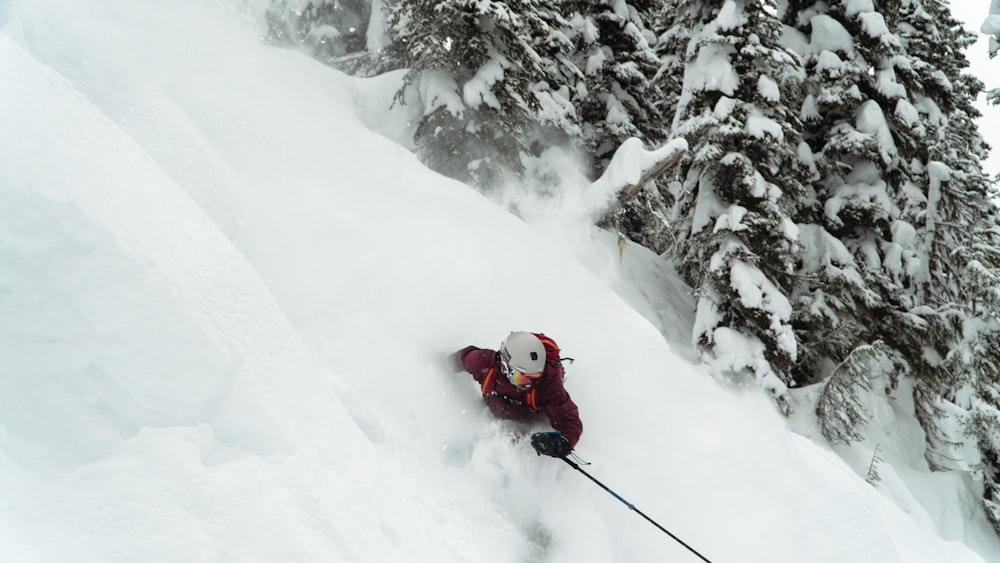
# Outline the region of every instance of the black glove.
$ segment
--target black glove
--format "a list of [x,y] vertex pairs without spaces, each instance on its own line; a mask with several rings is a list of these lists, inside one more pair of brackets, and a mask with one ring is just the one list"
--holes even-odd
[[566,456],[573,450],[568,440],[562,436],[557,430],[553,432],[539,432],[532,435],[531,444],[539,456],[544,455],[561,458]]

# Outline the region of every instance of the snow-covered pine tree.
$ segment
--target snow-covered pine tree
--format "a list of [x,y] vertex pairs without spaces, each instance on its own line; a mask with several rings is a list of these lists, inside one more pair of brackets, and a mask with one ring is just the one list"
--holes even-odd
[[528,130],[523,142],[531,155],[539,156],[552,146],[564,147],[570,150],[579,150],[582,146],[582,131],[578,114],[573,102],[574,92],[581,81],[583,74],[570,58],[573,48],[572,43],[565,33],[571,26],[565,15],[566,9],[559,0],[536,4],[537,16],[544,24],[532,28],[531,44],[538,55],[542,71],[532,84],[532,89],[539,101],[539,108],[536,114],[535,126]]
[[1000,254],[1000,227],[995,227],[985,232],[980,232],[971,246],[955,249],[969,259],[961,276],[970,315],[964,323],[963,340],[948,359],[958,376],[954,386],[963,385],[969,390],[967,402],[963,401],[958,406],[966,409],[962,429],[977,451],[978,459],[968,460],[983,474],[983,503],[986,514],[996,531],[1000,535],[1000,356],[996,353],[1000,348]]
[[972,122],[977,81],[960,74],[966,63],[959,50],[969,41],[942,2],[936,0],[883,3],[877,12],[872,2],[835,0],[830,2],[790,2],[785,20],[803,34],[797,48],[806,60],[808,94],[802,112],[808,126],[806,136],[821,176],[813,185],[819,204],[807,228],[816,245],[806,251],[805,271],[818,274],[803,281],[796,290],[797,327],[805,349],[803,372],[825,376],[829,367],[876,339],[885,340],[905,374],[916,377],[916,407],[929,439],[928,458],[934,466],[934,450],[948,440],[934,422],[941,409],[935,403],[951,386],[956,370],[944,359],[960,338],[962,307],[957,273],[963,270],[967,260],[953,249],[967,246],[983,227],[976,214],[993,215],[980,165],[984,146]]
[[[560,29],[571,43],[570,61],[577,74],[566,76],[581,134],[582,150],[587,160],[588,174],[596,178],[605,170],[612,156],[623,142],[632,137],[640,139],[648,149],[659,148],[666,139],[668,124],[659,110],[658,102],[664,96],[652,81],[660,64],[654,49],[655,37],[649,26],[656,3],[648,0],[624,0],[596,2],[576,0],[564,0],[558,4],[565,15],[566,25]],[[623,204],[612,209],[601,223],[617,229],[626,236],[651,248],[657,248],[661,238],[653,232],[662,230],[663,216],[668,206],[662,186],[655,180]]]
[[268,39],[280,44],[304,45],[315,58],[327,64],[347,70],[354,68],[353,61],[358,58],[350,55],[364,55],[367,47],[367,30],[372,7],[372,0],[272,0],[265,14]]
[[806,353],[796,375],[806,384],[830,375],[829,368],[843,361],[857,349],[882,338],[896,354],[901,354],[900,336],[883,334],[895,327],[910,327],[902,331],[912,335],[925,327],[921,320],[905,313],[915,305],[902,295],[915,255],[913,249],[914,229],[902,221],[893,196],[900,188],[901,160],[889,122],[899,89],[891,62],[903,56],[900,41],[889,33],[881,16],[863,2],[801,2],[791,1],[784,18],[788,24],[802,33],[796,47],[805,61],[808,88],[801,113],[806,123],[805,137],[819,176],[812,186],[816,200],[815,208],[801,217],[803,231],[809,233],[811,247],[805,250],[801,273],[811,276],[801,278],[795,293],[796,327]]
[[[900,84],[905,88],[912,105],[902,96],[897,102],[896,113],[906,116],[897,133],[901,152],[911,157],[911,180],[921,189],[919,195],[905,189],[901,192],[904,214],[917,228],[921,246],[921,266],[916,275],[918,298],[935,307],[960,308],[966,303],[960,273],[969,259],[954,249],[974,244],[980,233],[992,228],[998,215],[997,207],[990,202],[995,195],[981,166],[989,150],[978,131],[974,120],[981,116],[973,104],[984,88],[981,81],[963,72],[969,63],[962,51],[976,41],[950,14],[948,3],[942,0],[913,0],[900,11],[899,37],[910,61],[898,70]],[[927,116],[920,120],[921,109]]]
[[883,339],[897,355],[899,336],[882,334],[889,330],[920,331],[919,320],[904,313],[913,306],[902,295],[913,254],[911,247],[914,229],[902,222],[892,194],[898,188],[888,176],[898,173],[901,161],[886,114],[892,115],[892,106],[887,113],[879,102],[893,94],[880,91],[881,86],[894,84],[891,61],[902,55],[900,43],[884,29],[884,20],[861,2],[840,1],[820,2],[791,0],[784,16],[786,23],[801,34],[789,33],[790,40],[805,61],[807,90],[801,110],[808,147],[801,153],[815,165],[817,176],[811,187],[815,201],[811,209],[804,209],[799,218],[804,249],[795,296],[795,326],[804,353],[794,375],[802,383],[811,383],[831,375],[831,369],[851,356],[855,349]]
[[662,116],[672,120],[677,114],[677,107],[683,86],[684,72],[687,61],[686,52],[693,32],[692,25],[700,18],[690,12],[678,12],[674,2],[663,2],[653,17],[652,31],[658,36],[654,46],[660,65],[654,78],[654,84],[662,94],[660,98],[654,102]]
[[[942,0],[914,0],[902,4],[887,22],[898,36],[907,58],[895,74],[904,89],[896,102],[896,114],[904,119],[894,131],[900,151],[909,161],[905,183],[896,197],[905,221],[916,228],[916,251],[920,261],[913,274],[913,300],[922,310],[921,317],[930,321],[917,343],[930,360],[923,364],[909,360],[911,371],[921,379],[915,388],[915,406],[928,440],[926,456],[932,469],[954,468],[953,451],[961,437],[948,434],[944,403],[954,404],[962,388],[974,382],[973,393],[989,393],[995,374],[982,370],[990,365],[962,350],[980,348],[996,339],[992,330],[973,329],[996,317],[997,310],[972,304],[978,302],[987,303],[980,288],[984,277],[972,272],[996,272],[1000,266],[996,252],[983,247],[996,245],[997,207],[992,203],[997,196],[981,167],[988,150],[973,121],[980,113],[972,105],[984,86],[978,79],[962,73],[969,63],[961,50],[974,43],[974,36],[964,31],[960,23],[951,16],[948,3]],[[945,351],[943,362],[927,354],[927,350]],[[991,451],[981,450],[981,459],[991,459]],[[981,428],[984,419],[980,418],[974,427]]]
[[694,341],[709,362],[720,372],[751,374],[778,399],[784,412],[791,409],[786,387],[799,350],[791,325],[791,305],[787,297],[796,260],[798,233],[789,215],[795,213],[808,173],[797,156],[800,126],[797,115],[802,68],[797,57],[781,44],[782,26],[769,2],[752,0],[706,2],[687,0],[668,0],[665,7],[692,29],[690,41],[684,47],[685,72],[674,134],[688,139],[691,157],[681,165],[682,188],[676,206],[680,273],[699,294]]
[[[552,38],[552,29],[543,17],[536,0],[399,0],[386,20],[391,41],[385,56],[393,65],[410,69],[396,100],[402,101],[404,90],[414,89],[424,108],[414,135],[418,156],[431,168],[449,176],[486,189],[499,185],[507,178],[523,173],[522,155],[530,152],[531,131],[542,109],[541,100],[556,99],[546,75],[549,71],[533,47],[536,38]],[[556,104],[547,108],[550,112],[561,110]],[[564,104],[561,111],[572,111]]]
[[[992,385],[981,389],[980,397],[989,397],[986,401],[978,402],[974,405],[965,421],[964,432],[974,440],[980,455],[979,467],[982,473],[983,483],[983,506],[987,517],[996,533],[1000,536],[1000,433],[996,432],[1000,424],[1000,386]],[[1000,339],[995,334],[992,343],[995,347],[1000,345]],[[990,354],[994,349],[980,351]]]
[[583,139],[595,176],[600,174],[622,142],[631,137],[642,139],[648,148],[658,148],[666,139],[667,127],[655,103],[663,96],[651,80],[658,70],[659,61],[652,44],[656,39],[648,27],[652,2],[623,1],[603,2],[565,0],[559,4],[566,12],[569,25],[564,32],[573,44],[572,61],[583,73],[580,81],[573,85],[573,101],[583,129]]
[[[996,531],[1000,535],[1000,376],[1000,364],[997,360],[996,350],[1000,347],[1000,326],[996,317],[988,322],[977,327],[975,337],[970,340],[961,354],[969,361],[965,364],[970,384],[974,390],[963,424],[963,432],[972,442],[979,454],[975,466],[983,478],[983,505],[987,516]],[[1000,282],[994,278],[994,283]]]

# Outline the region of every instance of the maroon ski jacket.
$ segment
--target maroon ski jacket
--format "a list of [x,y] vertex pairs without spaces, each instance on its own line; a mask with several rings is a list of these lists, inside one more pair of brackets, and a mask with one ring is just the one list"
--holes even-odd
[[522,421],[532,421],[539,412],[545,412],[553,429],[557,430],[575,447],[582,433],[582,425],[577,407],[565,389],[561,377],[551,374],[551,370],[547,367],[539,381],[530,388],[522,390],[513,385],[501,371],[499,355],[496,351],[469,346],[456,353],[459,363],[481,385],[484,400],[495,415],[501,418]]

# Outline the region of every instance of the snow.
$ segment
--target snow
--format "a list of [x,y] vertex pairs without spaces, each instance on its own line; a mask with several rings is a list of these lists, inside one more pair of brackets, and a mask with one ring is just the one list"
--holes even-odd
[[684,89],[689,92],[704,91],[717,91],[729,96],[733,96],[739,84],[739,78],[730,61],[730,55],[734,50],[733,46],[709,43],[701,46],[693,63],[685,66]]
[[895,71],[892,67],[876,72],[876,82],[878,91],[890,99],[895,98],[905,98],[907,93],[905,87],[897,81]]
[[758,78],[757,92],[762,98],[770,102],[779,102],[781,97],[780,95],[780,91],[776,82],[768,76],[762,75]]
[[616,16],[624,20],[628,19],[630,15],[630,11],[628,3],[624,0],[614,0],[610,3]]
[[848,176],[844,179],[844,183],[836,186],[831,195],[824,204],[825,213],[828,219],[835,224],[840,222],[838,216],[840,212],[847,204],[849,199],[857,199],[863,202],[877,202],[879,207],[888,209],[892,207],[893,203],[885,192],[885,184],[880,175],[878,167],[873,163],[866,161],[860,161],[854,168]]
[[608,58],[603,49],[594,49],[592,54],[587,57],[587,62],[585,66],[585,73],[592,76],[599,73],[604,66]]
[[473,108],[478,108],[482,103],[494,109],[500,109],[501,105],[492,90],[493,85],[504,78],[504,61],[494,53],[490,60],[481,66],[473,77],[462,86],[463,99],[466,105]]
[[370,3],[370,15],[368,25],[366,31],[366,46],[369,52],[377,53],[389,46],[390,42],[386,36],[385,24],[386,0],[372,0]]
[[336,39],[341,35],[339,30],[335,27],[331,25],[320,25],[311,29],[309,33],[309,37],[314,40],[321,42],[328,40]]
[[747,24],[747,18],[745,12],[741,10],[734,0],[725,0],[714,20],[709,27],[714,27],[716,31],[730,31],[741,27]]
[[847,0],[843,3],[845,13],[848,17],[862,14],[874,12],[875,8],[872,0]]
[[819,106],[818,102],[814,95],[808,94],[803,102],[799,117],[804,121],[820,119]]
[[[648,152],[640,139],[633,137],[624,141],[618,148],[601,177],[585,188],[583,197],[580,201],[578,211],[574,220],[585,220],[586,217],[595,218],[607,211],[608,207],[620,191],[627,186],[638,184],[644,174],[658,163],[675,157],[686,152],[689,144],[682,138],[674,139],[657,149]],[[567,213],[563,204],[563,216]]]
[[894,114],[901,119],[903,123],[910,127],[916,126],[919,122],[919,114],[917,110],[910,102],[903,98],[900,98],[896,103]]
[[990,16],[985,20],[981,29],[985,28],[986,30],[993,31],[992,35],[989,39],[989,54],[992,59],[1000,49],[1000,22],[997,21],[996,16],[1000,15],[1000,3],[996,0],[992,0],[990,8]]
[[[944,163],[939,161],[930,161],[927,166],[928,184],[926,201],[924,247],[920,256],[931,256],[934,243],[937,236],[939,205],[941,200],[943,188],[942,184],[950,181],[952,176],[952,169]],[[930,281],[930,266],[925,262],[920,269],[920,273],[917,277],[917,281]],[[907,237],[911,242],[916,235],[911,234]]]
[[[791,431],[762,392],[718,383],[672,349],[690,350],[667,325],[692,325],[690,302],[659,256],[630,247],[621,261],[612,235],[594,229],[560,198],[525,222],[463,185],[427,171],[405,148],[365,126],[375,122],[385,134],[402,134],[407,126],[385,123],[396,91],[402,72],[369,81],[349,78],[296,52],[263,46],[252,16],[224,2],[135,3],[124,0],[35,0],[10,7],[0,33],[0,347],[7,367],[0,386],[0,552],[9,561],[693,561],[685,550],[562,462],[535,456],[523,439],[527,429],[491,419],[469,377],[451,372],[444,355],[468,343],[492,347],[514,328],[550,333],[576,361],[566,381],[587,425],[578,453],[592,462],[587,470],[715,562],[971,562],[997,559],[1000,553],[961,474],[934,474],[907,458],[891,458],[878,488],[866,484],[850,457]],[[895,419],[912,425],[911,413],[902,408]]]
[[743,262],[736,262],[730,266],[731,284],[738,294],[741,302],[747,309],[758,309],[769,313],[771,321],[768,328],[775,333],[779,348],[785,352],[794,360],[797,354],[796,342],[790,328],[787,324],[791,317],[791,306],[787,299],[776,286],[767,279],[757,267]]
[[615,135],[627,134],[634,130],[631,125],[631,118],[627,109],[618,96],[626,93],[613,86],[611,94],[606,96],[605,101],[605,107],[606,111],[604,121],[607,128]]
[[817,168],[814,155],[810,147],[807,142],[801,141],[797,146],[796,154],[800,162],[806,166],[814,175],[817,171]]
[[439,107],[445,107],[451,114],[460,115],[464,112],[465,105],[462,98],[457,94],[458,84],[451,75],[446,72],[433,70],[421,73],[418,85],[419,99],[424,101],[425,106],[424,113],[428,113]]
[[839,51],[849,54],[853,52],[853,39],[850,33],[834,18],[823,13],[812,17],[810,21],[811,25],[810,44],[812,54],[818,54],[825,50],[834,52]]
[[845,266],[853,263],[853,256],[840,240],[834,237],[819,225],[807,224],[798,224],[800,241],[805,252],[802,258],[804,262],[804,272],[814,273],[830,265]]
[[870,37],[879,39],[883,42],[887,42],[899,44],[898,38],[891,34],[886,23],[883,14],[876,12],[869,12],[867,13],[860,13],[858,16],[861,21],[863,31]]
[[828,50],[822,50],[816,58],[816,70],[819,72],[827,73],[831,76],[835,77],[840,75],[843,70],[844,63],[835,52]]
[[783,140],[784,134],[781,125],[772,119],[760,114],[759,110],[754,109],[752,113],[746,117],[745,130],[750,136],[762,139],[767,135],[772,137],[779,142]]
[[691,233],[694,234],[699,232],[713,222],[713,218],[720,216],[726,209],[725,205],[714,191],[714,185],[710,174],[705,174],[699,180],[695,211],[692,220]]
[[980,32],[985,35],[1000,35],[1000,14],[992,14],[994,15],[987,16],[980,27]]
[[873,136],[878,142],[880,154],[884,163],[890,163],[898,154],[893,137],[879,103],[873,100],[868,100],[862,104],[857,113],[855,125],[858,131]]
[[731,205],[727,211],[718,216],[712,233],[717,233],[723,230],[729,230],[735,232],[746,230],[748,227],[742,224],[742,220],[745,216],[748,210],[742,206],[736,205]]
[[895,220],[891,226],[892,240],[897,243],[906,247],[910,246],[917,240],[917,231],[913,225],[905,221]]
[[914,98],[916,102],[915,107],[922,113],[927,114],[927,119],[933,123],[941,123],[943,119],[943,113],[937,104],[930,98],[918,94],[914,94]]

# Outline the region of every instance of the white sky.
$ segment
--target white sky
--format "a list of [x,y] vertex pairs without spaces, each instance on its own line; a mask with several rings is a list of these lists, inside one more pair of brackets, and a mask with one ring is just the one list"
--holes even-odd
[[[965,22],[965,28],[975,33],[980,39],[965,52],[970,62],[970,73],[980,78],[986,85],[987,89],[1000,88],[1000,59],[990,60],[988,54],[989,38],[979,33],[982,23],[989,14],[990,0],[952,0],[951,5],[954,16],[959,20]],[[979,122],[981,134],[993,148],[984,168],[992,178],[1000,172],[1000,106],[987,106],[984,94],[978,101],[977,106],[984,115]]]

